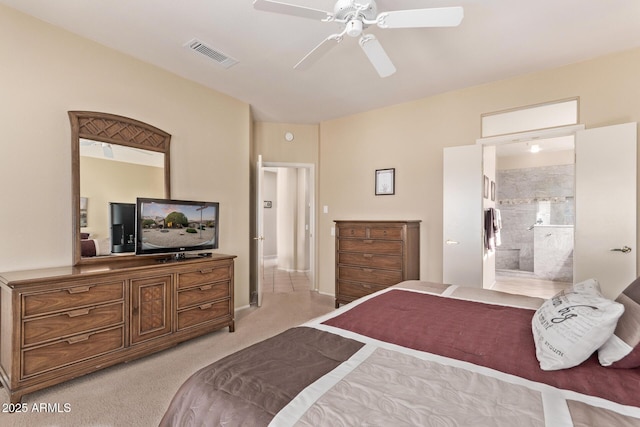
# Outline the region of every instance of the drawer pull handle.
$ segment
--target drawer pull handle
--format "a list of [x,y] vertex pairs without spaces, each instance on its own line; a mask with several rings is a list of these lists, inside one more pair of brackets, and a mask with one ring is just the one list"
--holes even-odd
[[66,340],[68,344],[73,344],[81,342],[86,341],[90,338],[91,334],[86,334],[82,335],[70,338]]
[[374,255],[372,254],[363,254],[363,257],[366,258],[373,258]]
[[71,318],[87,315],[90,313],[90,309],[86,308],[88,309],[81,309],[67,312],[66,315]]
[[205,286],[201,286],[198,288],[202,291],[204,291],[212,289],[213,286],[211,285],[203,285]]
[[361,269],[365,272],[369,273],[373,272],[373,269],[365,268]]
[[91,286],[82,286],[80,287],[68,288],[67,291],[69,294],[75,294],[88,292],[91,290]]
[[368,244],[373,244],[374,240],[363,240],[363,243]]
[[204,269],[199,271],[201,272],[199,273],[204,274],[208,274],[212,272],[214,270],[212,269]]
[[209,303],[210,304],[206,304],[199,307],[202,310],[206,310],[212,307],[213,304]]
[[372,287],[371,285],[363,284],[362,287],[369,289],[373,288]]

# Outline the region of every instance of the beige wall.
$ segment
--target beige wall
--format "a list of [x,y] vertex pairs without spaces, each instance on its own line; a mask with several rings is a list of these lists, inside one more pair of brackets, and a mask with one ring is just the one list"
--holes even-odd
[[82,227],[81,232],[91,233],[91,238],[98,239],[110,238],[109,202],[130,203],[136,203],[136,197],[148,197],[163,198],[165,193],[164,182],[164,169],[155,167],[97,158],[80,156],[80,179],[81,185],[80,196],[88,198],[87,221],[87,227]]
[[[334,294],[334,238],[330,235],[334,219],[421,219],[421,278],[425,280],[442,281],[442,159],[443,147],[472,144],[480,137],[480,114],[577,96],[580,96],[580,121],[589,128],[640,120],[640,50],[634,50],[569,66],[457,91],[321,123],[319,211],[319,286],[322,293]],[[374,196],[374,169],[396,167],[396,196]],[[321,213],[321,205],[329,205],[329,214]]]
[[27,16],[4,6],[0,6],[0,50],[3,54],[0,70],[0,126],[2,130],[0,172],[2,209],[0,215],[0,271],[66,265],[72,263],[71,184],[71,162],[69,110],[103,111],[134,118],[155,126],[171,134],[171,195],[176,198],[218,201],[220,205],[220,248],[217,252],[237,255],[235,277],[237,307],[249,304],[249,169],[251,114],[247,104]]
[[[318,158],[319,136],[319,125],[310,125],[266,122],[255,122],[253,131],[254,135],[254,152],[253,161],[257,160],[257,155],[262,155],[263,161],[268,162],[307,163],[317,164]],[[285,140],[284,135],[287,131],[294,134],[294,140],[290,142]]]

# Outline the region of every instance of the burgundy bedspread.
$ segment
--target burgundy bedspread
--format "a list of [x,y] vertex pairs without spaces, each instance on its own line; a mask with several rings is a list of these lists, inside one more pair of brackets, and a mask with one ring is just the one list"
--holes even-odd
[[480,303],[400,290],[392,290],[364,302],[340,315],[328,320],[323,324],[354,332],[379,340],[422,351],[468,362],[557,387],[607,399],[625,405],[640,406],[640,369],[613,369],[600,366],[595,356],[575,368],[557,371],[542,371],[536,358],[531,326],[533,310]]
[[276,413],[304,388],[335,368],[361,348],[363,344],[340,336],[306,327],[294,328],[226,357],[196,372],[178,390],[161,422],[161,426],[257,426],[267,425]]

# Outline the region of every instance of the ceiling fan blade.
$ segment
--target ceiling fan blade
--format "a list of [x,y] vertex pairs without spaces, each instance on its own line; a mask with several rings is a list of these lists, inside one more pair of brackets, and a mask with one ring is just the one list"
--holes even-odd
[[372,34],[362,35],[359,41],[359,43],[372,64],[378,73],[382,78],[387,77],[395,73],[396,69],[380,43]]
[[294,69],[303,70],[307,69],[328,52],[335,46],[342,41],[342,34],[333,34],[324,40],[311,51],[294,66]]
[[254,0],[253,4],[254,9],[264,11],[277,13],[313,19],[322,20],[333,15],[329,12],[281,2],[268,0]]
[[436,27],[451,27],[458,26],[461,22],[464,15],[464,11],[462,7],[445,7],[441,8],[435,8],[408,10],[392,11],[381,13],[377,19],[377,25],[381,28],[413,28]]

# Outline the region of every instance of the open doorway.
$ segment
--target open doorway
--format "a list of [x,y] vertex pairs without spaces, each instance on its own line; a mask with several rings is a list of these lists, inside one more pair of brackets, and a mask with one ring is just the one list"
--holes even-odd
[[317,290],[315,276],[315,168],[313,164],[299,163],[262,162],[259,156],[256,171],[256,203],[255,207],[256,223],[255,237],[256,245],[255,257],[252,262],[254,267],[255,277],[251,290],[251,304],[260,306],[264,293],[284,293]]
[[263,292],[282,293],[300,291],[308,291],[312,289],[311,259],[311,210],[309,180],[310,170],[306,167],[282,166],[265,166],[264,170],[263,191],[264,198],[263,205],[264,237],[263,260],[264,265],[263,280]]
[[496,156],[496,206],[499,210],[502,226],[500,233],[501,245],[496,247],[496,282],[493,288],[513,292],[530,294],[546,298],[573,284],[573,262],[575,211],[575,137],[571,135],[561,137],[497,145]]

